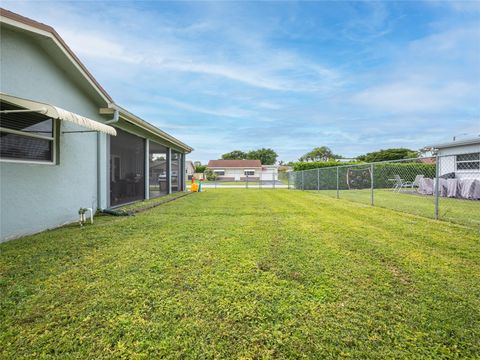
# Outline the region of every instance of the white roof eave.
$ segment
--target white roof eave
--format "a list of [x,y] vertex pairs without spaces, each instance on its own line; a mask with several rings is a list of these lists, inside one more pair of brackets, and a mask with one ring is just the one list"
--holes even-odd
[[432,148],[439,149],[455,147],[460,146],[470,145],[474,145],[476,144],[480,146],[480,137],[476,137],[478,138],[475,138],[453,141],[445,143],[431,145],[428,147]]

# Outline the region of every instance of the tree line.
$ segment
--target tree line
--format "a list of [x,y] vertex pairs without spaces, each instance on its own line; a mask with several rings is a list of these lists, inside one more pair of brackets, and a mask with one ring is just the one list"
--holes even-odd
[[[371,152],[359,156],[350,160],[361,162],[375,162],[397,160],[419,157],[423,155],[423,149],[417,151],[406,148],[389,148]],[[248,151],[236,150],[220,155],[223,160],[260,160],[263,165],[273,165],[277,163],[278,155],[272,148],[262,148],[255,150]],[[292,165],[305,162],[325,162],[334,163],[339,160],[345,158],[341,155],[335,154],[328,146],[321,146],[314,148],[299,158],[297,162],[290,162],[285,165]],[[208,166],[195,162],[196,172],[203,173]],[[278,161],[278,165],[284,165],[284,161]]]
[[[392,148],[388,149],[383,149],[376,151],[367,153],[363,155],[357,156],[354,160],[365,162],[374,162],[396,160],[411,158],[415,158],[421,155],[421,150],[417,151],[405,148]],[[299,162],[320,161],[329,161],[343,159],[344,157],[340,155],[334,154],[330,147],[325,146],[315,148],[298,159]]]
[[262,148],[257,150],[253,150],[246,152],[240,150],[236,150],[226,153],[221,156],[223,160],[260,160],[263,165],[274,165],[277,161],[278,155],[273,149],[267,148]]

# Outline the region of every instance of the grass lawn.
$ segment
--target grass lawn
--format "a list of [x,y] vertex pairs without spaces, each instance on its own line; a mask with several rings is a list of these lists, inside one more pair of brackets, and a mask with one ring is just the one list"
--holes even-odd
[[[376,189],[374,192],[374,202],[376,206],[382,207],[432,218],[434,217],[434,197],[425,195],[414,194],[405,192],[402,193],[394,192],[390,189]],[[474,227],[480,230],[480,201],[476,200],[467,200],[441,197],[439,200],[439,218],[468,226]],[[370,190],[340,190],[340,198],[366,204],[370,204],[371,200],[371,195]],[[319,191],[318,194],[326,195],[336,197],[336,190]]]
[[[246,181],[204,181],[201,183],[206,184],[212,186],[216,184],[219,186],[224,185],[239,185],[246,186]],[[249,181],[248,184],[253,186],[253,185],[257,186],[261,183],[258,181]],[[186,184],[191,186],[191,182],[190,182]],[[201,182],[196,180],[197,181],[194,182],[199,183]]]
[[205,192],[193,194],[130,217],[99,217],[94,224],[81,228],[71,226],[0,244],[0,357],[4,359],[61,357],[66,358],[301,358],[475,358],[480,358],[480,238],[478,230],[352,202],[334,199],[309,192],[281,190],[210,189]]

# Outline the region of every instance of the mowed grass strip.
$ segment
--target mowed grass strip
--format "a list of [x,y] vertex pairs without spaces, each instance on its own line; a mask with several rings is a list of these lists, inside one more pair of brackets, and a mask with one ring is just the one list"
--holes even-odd
[[62,357],[81,358],[339,358],[478,358],[480,353],[480,237],[477,230],[300,191],[274,190],[213,189],[185,197],[131,217],[99,217],[94,225],[81,228],[68,227],[0,244],[0,343],[2,358]]
[[[393,191],[392,189],[374,189],[374,204],[377,206],[430,218],[434,218],[435,214],[435,200],[433,196],[429,195],[421,195],[407,190],[400,192]],[[439,219],[465,225],[480,230],[480,201],[476,200],[458,199],[453,198],[439,197]],[[371,204],[371,192],[368,188],[363,190],[339,190],[339,197],[342,199],[367,204]],[[320,190],[315,192],[320,195],[334,197],[338,196],[336,190]]]

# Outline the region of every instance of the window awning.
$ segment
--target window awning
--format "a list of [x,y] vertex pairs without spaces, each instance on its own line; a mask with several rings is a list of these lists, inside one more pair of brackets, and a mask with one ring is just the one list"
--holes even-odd
[[[16,97],[2,93],[0,93],[0,100],[20,107],[25,108],[25,112],[38,112],[52,118],[70,122],[92,130],[115,136],[117,135],[115,128],[66,110],[52,105]],[[13,111],[18,112],[24,110],[5,110],[1,112]]]

